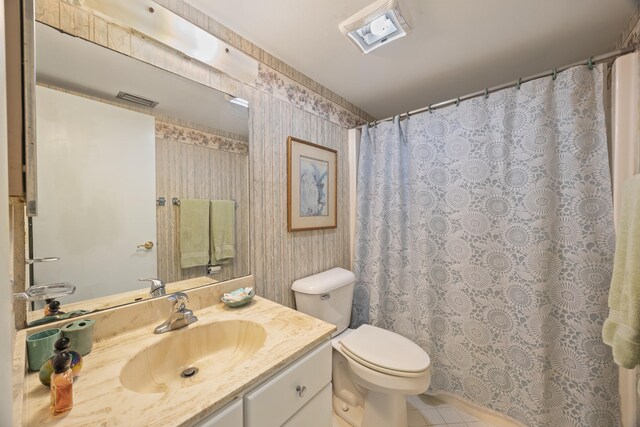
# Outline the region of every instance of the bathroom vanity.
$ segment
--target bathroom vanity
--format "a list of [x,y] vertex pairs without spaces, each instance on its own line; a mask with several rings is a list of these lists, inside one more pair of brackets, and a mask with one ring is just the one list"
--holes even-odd
[[244,399],[238,399],[196,425],[200,427],[232,427],[243,426],[247,427],[308,426],[331,426],[331,342],[325,342],[244,395]]
[[[189,291],[193,310],[200,320],[186,327],[161,334],[153,334],[154,324],[148,322],[134,327],[128,326],[149,315],[154,323],[166,315],[168,303],[161,298],[112,310],[97,321],[96,326],[102,323],[102,332],[98,329],[93,351],[85,357],[83,370],[74,382],[74,407],[66,416],[54,417],[49,414],[49,389],[40,384],[37,373],[26,372],[23,350],[22,365],[16,363],[14,396],[21,413],[17,425],[61,426],[112,425],[197,426],[331,426],[331,344],[329,338],[336,327],[260,297],[255,297],[251,304],[241,308],[231,309],[218,302],[220,293],[237,284],[227,282],[203,287]],[[20,331],[16,341],[16,354],[20,354],[20,346],[24,346],[26,331]],[[184,378],[179,375],[191,367],[199,368],[197,374]],[[121,331],[107,330],[109,322]]]

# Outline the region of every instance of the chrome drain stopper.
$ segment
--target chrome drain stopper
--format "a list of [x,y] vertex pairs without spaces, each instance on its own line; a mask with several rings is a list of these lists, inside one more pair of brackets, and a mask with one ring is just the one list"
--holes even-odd
[[183,378],[188,378],[193,376],[198,373],[199,369],[196,367],[192,367],[184,369],[180,375]]

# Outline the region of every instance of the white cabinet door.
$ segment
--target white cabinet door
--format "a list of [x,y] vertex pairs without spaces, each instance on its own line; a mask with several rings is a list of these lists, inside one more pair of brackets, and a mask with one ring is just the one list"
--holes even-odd
[[242,399],[238,399],[238,400],[229,404],[209,417],[203,420],[194,427],[241,427],[243,424],[243,410]]
[[[245,427],[280,427],[331,381],[331,342],[322,344],[256,389],[245,396]],[[327,412],[331,417],[331,406]]]
[[332,384],[329,383],[285,423],[282,427],[332,427]]
[[157,248],[149,250],[136,247],[148,241],[156,242],[155,119],[150,116],[44,87],[37,86],[37,122],[38,150],[37,154],[38,216],[33,218],[33,257],[60,257],[59,261],[34,265],[34,280],[36,284],[66,281],[76,285],[76,294],[63,298],[62,303],[79,301],[146,287],[136,279],[157,276]]

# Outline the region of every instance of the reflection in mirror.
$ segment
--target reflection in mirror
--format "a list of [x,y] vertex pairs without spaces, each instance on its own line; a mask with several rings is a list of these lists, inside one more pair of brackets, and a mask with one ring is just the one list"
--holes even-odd
[[[105,48],[65,34],[39,23],[36,29],[36,108],[39,214],[32,219],[30,258],[60,257],[57,261],[31,264],[31,285],[70,281],[76,289],[74,294],[58,298],[65,310],[105,308],[149,297],[160,295],[165,291],[159,282],[149,284],[138,279],[158,279],[165,283],[167,293],[198,285],[249,275],[248,108],[233,102],[231,96]],[[30,321],[43,316],[42,303],[29,316]],[[192,278],[201,278],[184,285],[170,284]]]

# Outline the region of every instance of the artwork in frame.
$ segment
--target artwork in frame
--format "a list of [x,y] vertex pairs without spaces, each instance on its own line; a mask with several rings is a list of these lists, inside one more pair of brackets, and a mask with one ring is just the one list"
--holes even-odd
[[288,231],[297,231],[333,228],[337,228],[337,151],[332,149],[290,136],[287,142],[287,180],[288,202]]

